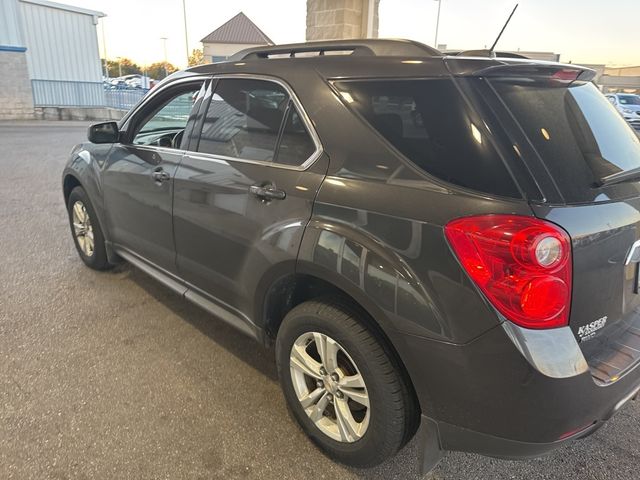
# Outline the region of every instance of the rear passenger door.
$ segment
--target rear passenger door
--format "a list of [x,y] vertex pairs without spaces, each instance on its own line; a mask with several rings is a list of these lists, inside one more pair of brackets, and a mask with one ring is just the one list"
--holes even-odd
[[289,87],[280,81],[266,78],[249,78],[245,76],[224,76],[214,80],[213,86],[203,104],[204,112],[199,141],[192,143],[176,173],[174,203],[174,230],[179,274],[202,294],[233,313],[252,318],[255,296],[270,279],[293,272],[303,230],[311,214],[313,200],[326,172],[328,161],[322,154],[320,144],[301,106]]

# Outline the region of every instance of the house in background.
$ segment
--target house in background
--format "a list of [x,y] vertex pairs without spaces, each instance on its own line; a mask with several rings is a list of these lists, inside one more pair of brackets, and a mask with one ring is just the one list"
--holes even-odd
[[244,13],[240,12],[235,16],[205,37],[201,41],[203,44],[203,53],[205,62],[215,62],[224,60],[243,49],[258,46],[269,45],[273,45],[272,40],[253,23]]

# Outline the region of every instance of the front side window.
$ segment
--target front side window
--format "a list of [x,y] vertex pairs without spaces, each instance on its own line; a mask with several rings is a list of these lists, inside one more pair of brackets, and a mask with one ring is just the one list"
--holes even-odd
[[219,79],[206,114],[198,148],[199,152],[239,159],[268,162],[298,166],[306,161],[316,148],[296,108],[287,91],[277,83],[265,80],[230,78]]
[[451,80],[431,79],[419,80],[347,81],[334,84],[351,107],[356,110],[366,121],[411,162],[429,174],[448,182],[464,187],[501,196],[520,197],[519,191],[500,157],[489,140],[481,118],[469,108]]
[[182,137],[201,85],[191,85],[176,92],[153,110],[138,124],[133,140],[133,145],[153,145],[171,148],[179,148]]

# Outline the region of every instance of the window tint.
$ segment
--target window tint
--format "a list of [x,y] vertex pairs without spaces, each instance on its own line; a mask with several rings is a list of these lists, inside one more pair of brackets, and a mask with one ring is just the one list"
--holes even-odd
[[493,85],[537,150],[567,202],[581,202],[593,200],[598,191],[593,183],[605,176],[622,171],[640,167],[640,141],[616,110],[591,83],[568,87],[564,86],[551,87],[542,83],[517,84],[510,80],[493,80]]
[[467,188],[504,196],[521,197],[513,180],[493,146],[486,136],[482,120],[468,108],[455,86],[450,80],[425,79],[419,80],[362,81],[348,82],[338,82],[336,86],[350,106],[358,112],[401,153],[424,171],[441,179]]
[[177,134],[184,131],[186,126],[199,89],[201,85],[189,86],[187,91],[176,92],[176,94],[168,100],[158,109],[139,125],[133,143],[139,145],[157,145],[168,147],[178,148],[179,145],[174,145],[173,141]]
[[218,83],[206,114],[198,149],[201,152],[249,160],[270,161],[274,159],[277,141],[289,99],[287,92],[279,85],[273,82],[248,79],[221,79]]
[[305,162],[312,154],[315,150],[315,145],[302,120],[294,104],[290,101],[286,120],[279,146],[277,156],[275,161],[280,164],[298,166]]

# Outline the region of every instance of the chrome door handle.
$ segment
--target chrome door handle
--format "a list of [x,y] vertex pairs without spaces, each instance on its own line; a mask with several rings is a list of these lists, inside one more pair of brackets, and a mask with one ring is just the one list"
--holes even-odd
[[156,167],[151,174],[152,177],[156,182],[161,183],[170,180],[171,177],[169,173],[163,170],[162,167]]
[[286,198],[286,192],[282,190],[276,188],[272,185],[253,185],[249,188],[249,192],[253,195],[264,201],[277,200],[282,200]]

